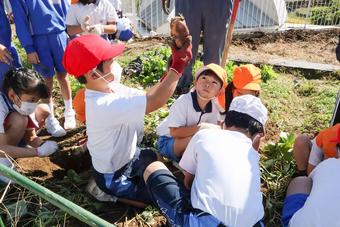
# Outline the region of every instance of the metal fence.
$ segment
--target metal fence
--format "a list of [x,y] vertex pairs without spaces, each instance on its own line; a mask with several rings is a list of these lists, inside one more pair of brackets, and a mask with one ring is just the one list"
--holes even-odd
[[[242,0],[239,8],[235,26],[235,32],[239,32],[271,30],[276,30],[294,28],[310,29],[311,28],[320,28],[328,26],[335,26],[339,27],[340,23],[340,0]],[[135,27],[140,34],[144,36],[155,34],[168,34],[168,21],[170,17],[174,15],[174,4],[175,0],[172,0],[170,10],[172,13],[169,18],[162,10],[161,0],[123,0],[122,8],[125,15],[131,18]]]

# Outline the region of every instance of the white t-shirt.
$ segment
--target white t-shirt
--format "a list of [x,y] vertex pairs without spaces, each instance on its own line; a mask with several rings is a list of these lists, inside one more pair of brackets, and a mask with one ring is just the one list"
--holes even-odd
[[197,125],[199,123],[205,122],[206,123],[218,124],[222,119],[222,117],[217,106],[215,102],[211,101],[211,102],[207,104],[205,111],[202,112],[197,102],[197,97],[196,93],[189,92],[189,93],[182,95],[174,102],[170,108],[168,117],[162,121],[160,125],[156,128],[157,135],[162,136],[170,136],[170,131],[169,127],[177,127]]
[[289,227],[324,226],[331,226],[333,227],[340,226],[340,159],[330,158],[324,161],[323,161],[313,170],[309,176],[312,178],[313,182],[312,190],[303,207],[295,213],[289,223]]
[[117,11],[122,11],[122,4],[121,0],[109,0],[113,6]]
[[86,16],[90,16],[90,22],[89,20],[90,25],[101,24],[105,25],[110,22],[115,22],[118,20],[118,16],[115,9],[111,3],[107,0],[98,0],[98,2],[94,4],[95,3],[84,5],[81,3],[72,4],[67,14],[66,19],[66,25],[81,25],[84,21]]
[[136,148],[138,141],[141,141],[143,133],[143,126],[146,107],[146,96],[144,92],[139,90],[127,87],[118,83],[113,86],[114,93],[104,93],[86,89],[85,95],[86,105],[86,124],[88,137],[88,141],[87,145],[91,155],[94,168],[101,173],[112,173],[119,169],[129,162],[135,154],[140,151]]
[[195,134],[183,155],[179,165],[186,171],[195,176],[191,190],[191,202],[193,207],[209,213],[228,226],[252,226],[258,222],[264,215],[264,211],[262,203],[262,194],[260,190],[260,180],[259,157],[258,152],[253,149],[251,140],[243,134],[239,132],[225,130],[211,129],[205,129]]
[[323,152],[321,148],[316,144],[316,140],[315,138],[311,141],[312,143],[312,148],[310,153],[309,160],[308,159],[309,164],[314,165],[312,166],[317,166],[323,159]]
[[[0,133],[5,133],[4,124],[6,118],[10,111],[8,105],[12,105],[8,103],[10,102],[9,101],[7,98],[6,101],[3,97],[2,93],[0,91]],[[7,105],[6,103],[7,101]]]

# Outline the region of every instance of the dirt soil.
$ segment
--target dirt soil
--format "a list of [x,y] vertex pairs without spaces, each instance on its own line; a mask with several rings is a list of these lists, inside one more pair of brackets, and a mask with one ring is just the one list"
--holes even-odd
[[[272,34],[256,33],[247,36],[241,35],[236,36],[232,44],[230,51],[230,56],[233,57],[251,56],[255,58],[267,59],[275,57],[280,57],[303,60],[314,62],[332,64],[339,64],[335,58],[335,48],[340,30],[327,30],[325,31],[313,31],[309,32],[303,31],[289,31],[285,33]],[[26,175],[38,180],[56,179],[61,179],[66,173],[67,169],[73,169],[77,172],[85,171],[90,169],[90,159],[88,153],[82,153],[77,147],[80,140],[85,138],[85,128],[82,124],[80,128],[70,131],[64,138],[52,139],[58,141],[60,148],[59,152],[51,157],[43,158],[25,158],[17,160],[19,166],[18,170]],[[165,37],[155,37],[141,40],[138,39],[134,42],[127,44],[127,48],[124,55],[129,55],[131,54],[135,56],[143,52],[156,47],[165,45]],[[50,139],[43,130],[41,134],[46,139]]]
[[309,31],[294,30],[278,33],[270,33],[268,34],[260,32],[253,33],[252,35],[241,35],[235,36],[231,47],[230,48],[230,58],[245,59],[257,59],[258,62],[265,62],[270,59],[281,58],[285,58],[293,60],[304,60],[309,62],[340,65],[335,56],[335,49],[339,39],[340,29],[334,29],[330,30],[325,30],[317,31],[313,30]]

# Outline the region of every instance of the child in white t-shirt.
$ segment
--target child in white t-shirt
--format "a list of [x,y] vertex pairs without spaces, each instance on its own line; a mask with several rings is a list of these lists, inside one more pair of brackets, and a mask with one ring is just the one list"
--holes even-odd
[[219,95],[226,83],[227,77],[225,70],[221,67],[215,64],[210,64],[200,69],[196,74],[195,88],[190,92],[179,97],[170,108],[169,115],[157,128],[157,134],[160,136],[157,143],[161,155],[176,161],[181,157],[191,138],[195,133],[201,129],[209,127],[219,127],[218,124],[223,121],[217,105],[212,99]]
[[67,14],[66,19],[67,31],[69,35],[83,34],[86,33],[92,33],[100,35],[107,34],[112,34],[117,32],[116,24],[118,17],[116,11],[112,4],[107,0],[102,0],[98,1],[94,0],[79,0],[76,4],[72,4]]
[[66,19],[67,31],[69,35],[73,35],[93,33],[94,34],[101,35],[103,38],[108,39],[108,34],[117,34],[115,36],[121,40],[126,41],[130,39],[133,35],[131,28],[130,23],[127,18],[123,18],[119,19],[116,10],[113,5],[109,0],[80,0],[76,3],[72,4],[67,14]]

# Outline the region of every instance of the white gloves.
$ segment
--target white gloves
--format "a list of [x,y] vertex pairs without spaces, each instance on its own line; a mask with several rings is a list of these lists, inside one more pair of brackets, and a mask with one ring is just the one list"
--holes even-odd
[[131,23],[129,19],[127,18],[122,18],[117,20],[117,25],[116,23],[117,29],[116,36],[119,40],[123,41],[127,41],[131,39],[133,36],[132,28],[131,27]]
[[56,142],[54,141],[47,141],[42,144],[42,145],[37,148],[37,153],[39,157],[43,157],[48,156],[52,154],[58,150],[58,146]]
[[94,34],[101,35],[104,33],[104,26],[101,24],[96,24],[91,26],[90,26],[88,30],[88,33]]
[[89,29],[90,25],[90,16],[86,16],[84,20],[81,24],[81,26],[80,24],[82,30],[87,33]]
[[90,25],[90,16],[86,16],[82,24],[80,25],[82,30],[86,33],[101,35],[104,33],[104,26],[101,24]]
[[208,129],[221,129],[221,128],[220,126],[215,124],[202,122],[201,124],[200,122],[199,126],[198,124],[199,130]]
[[121,18],[117,20],[117,31],[123,31],[129,29],[131,29],[131,23],[129,19],[127,18]]

